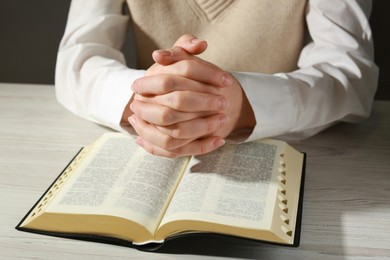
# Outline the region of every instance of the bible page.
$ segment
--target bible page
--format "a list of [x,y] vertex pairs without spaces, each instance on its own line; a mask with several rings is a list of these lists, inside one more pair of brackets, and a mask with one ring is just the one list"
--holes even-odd
[[163,213],[173,190],[176,186],[180,176],[188,162],[189,158],[172,159],[164,158],[151,155],[136,145],[132,137],[117,133],[105,134],[99,142],[99,147],[94,149],[56,196],[51,204],[47,207],[46,212],[53,212],[79,213],[116,216],[129,219],[140,224],[153,233],[161,219]]
[[274,156],[279,153],[282,148],[279,143],[272,140],[268,140],[261,143],[255,142],[236,145],[226,145],[221,149],[208,154],[192,158],[172,199],[160,227],[172,221],[184,219],[189,220],[212,222],[220,224],[242,226],[246,228],[256,228],[269,226],[273,208],[267,205],[274,205],[277,190],[276,179],[277,163]]

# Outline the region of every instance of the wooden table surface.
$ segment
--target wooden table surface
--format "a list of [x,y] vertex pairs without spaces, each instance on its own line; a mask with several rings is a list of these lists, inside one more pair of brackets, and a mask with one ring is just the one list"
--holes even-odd
[[55,101],[54,86],[1,83],[0,89],[0,259],[165,259],[390,259],[390,101],[375,101],[371,118],[359,124],[339,124],[309,139],[298,142],[290,142],[294,147],[307,153],[307,162],[301,238],[300,248],[288,248],[231,238],[189,237],[173,241],[164,246],[162,250],[156,253],[142,252],[131,248],[32,234],[15,230],[15,226],[32,206],[68,162],[81,147],[90,143],[103,133],[110,130],[74,116]]

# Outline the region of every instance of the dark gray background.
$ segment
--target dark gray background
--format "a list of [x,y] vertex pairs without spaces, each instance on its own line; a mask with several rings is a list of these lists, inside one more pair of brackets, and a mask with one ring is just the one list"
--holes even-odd
[[[27,83],[54,84],[54,73],[57,49],[64,30],[70,3],[70,0],[0,0],[0,82]],[[376,98],[390,100],[390,50],[389,52],[390,41],[387,36],[390,25],[389,13],[390,9],[390,1],[382,0],[374,0],[373,12],[370,20],[373,31],[375,47],[375,60],[380,68],[379,88],[377,93]],[[124,52],[131,52],[131,47]]]

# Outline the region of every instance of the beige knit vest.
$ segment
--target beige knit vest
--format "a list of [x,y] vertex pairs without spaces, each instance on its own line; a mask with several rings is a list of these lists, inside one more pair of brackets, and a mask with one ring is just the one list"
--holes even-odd
[[127,0],[130,10],[137,51],[137,61],[139,69],[147,69],[153,62],[151,55],[153,50],[171,47],[182,34],[192,34],[208,42],[208,48],[200,57],[228,71],[242,71],[267,73],[288,72],[296,69],[298,58],[303,42],[305,24],[304,20],[306,0]]

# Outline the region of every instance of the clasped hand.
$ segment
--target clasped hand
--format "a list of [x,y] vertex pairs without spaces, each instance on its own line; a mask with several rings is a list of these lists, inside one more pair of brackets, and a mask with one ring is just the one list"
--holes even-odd
[[135,93],[129,109],[134,113],[129,118],[130,123],[138,135],[136,142],[151,154],[172,158],[182,156],[204,154],[212,151],[220,147],[225,143],[224,139],[235,129],[248,126],[248,120],[241,120],[242,114],[248,104],[239,82],[230,74],[218,67],[196,56],[207,49],[207,43],[190,35],[183,35],[171,49],[154,51],[153,58],[156,63],[147,70],[145,76],[133,82],[132,89]]

